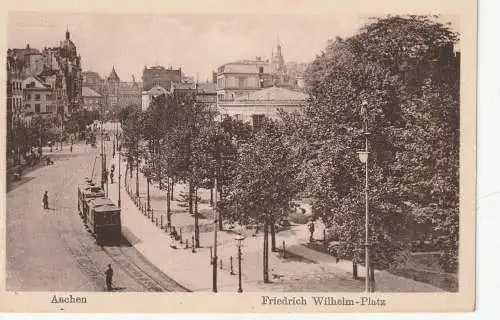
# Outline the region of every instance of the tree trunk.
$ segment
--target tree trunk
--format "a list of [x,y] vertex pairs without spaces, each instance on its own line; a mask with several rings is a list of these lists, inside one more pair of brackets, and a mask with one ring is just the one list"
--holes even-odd
[[136,165],[136,197],[139,197],[139,167],[140,166]]
[[151,208],[150,203],[150,180],[151,179],[147,178],[147,209],[149,212]]
[[[219,218],[218,223],[220,232],[221,231],[223,231],[223,216],[221,210],[219,210]],[[219,194],[219,202],[222,198],[222,189]]]
[[174,180],[172,177],[170,192],[170,200],[172,200],[173,202],[174,198]]
[[358,278],[358,267],[356,262],[353,258],[352,264],[353,272],[353,279],[357,280]]
[[198,196],[197,192],[198,190],[199,189],[195,188],[194,193],[195,197],[194,202],[194,207],[195,227],[195,244],[196,248],[199,248],[200,246],[200,237],[198,211]]
[[159,190],[162,190],[162,178],[160,173],[158,171],[157,175],[159,183]]
[[188,192],[188,198],[189,210],[189,214],[192,215],[194,214],[193,209],[193,188],[192,183],[193,182],[189,181]]
[[129,159],[128,164],[130,167],[130,178],[133,178],[133,168],[131,159]]
[[167,177],[167,225],[170,226],[171,226],[171,208],[170,191],[170,179],[171,178]]
[[213,188],[210,188],[210,206],[213,206],[214,205],[213,200]]
[[371,271],[369,272],[370,280],[371,287],[372,291],[375,291],[375,275],[374,273],[375,269],[372,263],[369,269]]
[[268,223],[267,220],[264,224],[264,234],[263,238],[264,243],[263,254],[263,277],[264,283],[270,283],[269,279],[268,260],[268,252],[269,248],[268,243]]
[[274,220],[271,220],[271,248],[272,252],[275,252],[276,250],[276,242],[275,225]]

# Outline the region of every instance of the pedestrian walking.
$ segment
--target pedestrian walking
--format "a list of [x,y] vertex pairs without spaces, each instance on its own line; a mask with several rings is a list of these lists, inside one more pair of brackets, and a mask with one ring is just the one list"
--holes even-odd
[[108,263],[108,269],[105,271],[106,283],[107,290],[110,291],[112,290],[112,284],[113,274],[113,270],[110,263],[109,265]]
[[315,229],[314,221],[311,218],[311,220],[308,224],[308,228],[310,233],[309,242],[313,242],[313,236]]
[[48,202],[48,191],[44,191],[46,192],[44,193],[42,201],[43,201],[43,205],[44,209],[49,209]]

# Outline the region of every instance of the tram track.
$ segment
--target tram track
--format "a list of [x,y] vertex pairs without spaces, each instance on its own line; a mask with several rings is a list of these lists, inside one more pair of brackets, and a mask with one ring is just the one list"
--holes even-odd
[[[127,291],[146,292],[169,292],[180,291],[187,292],[188,290],[166,275],[147,260],[133,247],[123,238],[119,246],[100,246],[95,242],[95,238],[90,231],[79,214],[76,207],[74,208],[66,204],[66,208],[62,207],[58,208],[61,212],[57,217],[58,231],[61,239],[68,252],[72,257],[79,268],[87,278],[94,282],[96,288],[101,288],[105,291],[104,276],[104,271],[108,263],[112,263],[115,270],[115,283]],[[58,196],[54,196],[54,201],[58,202]],[[66,190],[71,190],[70,186],[66,185]]]

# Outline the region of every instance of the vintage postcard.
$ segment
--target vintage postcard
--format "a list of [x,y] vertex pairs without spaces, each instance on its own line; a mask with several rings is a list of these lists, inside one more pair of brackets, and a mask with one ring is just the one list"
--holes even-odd
[[213,1],[88,1],[10,2],[3,7],[2,80],[6,85],[2,123],[3,213],[0,222],[0,312],[263,313],[407,312],[472,311],[475,305],[475,275],[476,1]]

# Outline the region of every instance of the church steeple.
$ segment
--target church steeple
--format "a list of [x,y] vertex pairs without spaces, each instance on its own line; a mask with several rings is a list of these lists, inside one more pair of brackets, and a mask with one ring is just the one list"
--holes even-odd
[[66,40],[70,40],[70,35],[69,28],[67,25],[66,36]]
[[120,82],[120,80],[115,70],[114,66],[113,64],[112,70],[107,80],[109,81],[113,81]]

